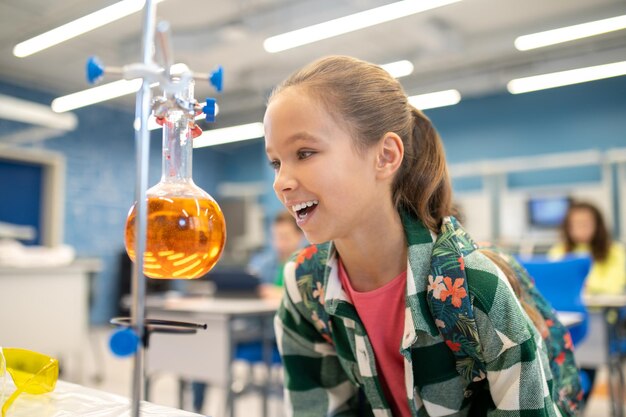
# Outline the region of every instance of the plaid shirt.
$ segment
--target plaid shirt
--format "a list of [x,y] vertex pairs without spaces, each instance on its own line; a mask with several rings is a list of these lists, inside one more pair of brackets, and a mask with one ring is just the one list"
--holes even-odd
[[[454,240],[456,230],[448,224],[439,236],[432,235],[417,219],[403,218],[408,245],[406,309],[403,338],[398,347],[404,359],[407,400],[413,416],[462,416],[471,415],[513,417],[561,416],[553,402],[552,377],[544,343],[520,305],[503,273],[478,251],[472,251],[463,258],[471,302],[488,375],[470,382],[459,374],[453,352],[454,346],[446,345],[427,305],[427,293],[438,289],[428,284],[432,250],[445,251],[450,242],[463,246],[464,239]],[[302,249],[285,267],[285,296],[275,319],[276,334],[284,365],[285,379],[285,408],[288,416],[392,416],[378,377],[374,352],[363,325],[341,286],[337,271],[337,254],[330,242]]]

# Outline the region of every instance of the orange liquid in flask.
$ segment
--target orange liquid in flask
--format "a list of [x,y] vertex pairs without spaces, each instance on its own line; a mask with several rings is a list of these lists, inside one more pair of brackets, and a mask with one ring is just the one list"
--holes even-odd
[[[226,235],[225,219],[217,203],[209,197],[189,197],[149,196],[147,200],[147,232],[146,251],[144,255],[144,274],[150,278],[165,279],[194,279],[203,276],[218,262],[224,246]],[[125,234],[126,249],[132,261],[135,262],[135,231],[136,205],[131,208],[127,220]]]

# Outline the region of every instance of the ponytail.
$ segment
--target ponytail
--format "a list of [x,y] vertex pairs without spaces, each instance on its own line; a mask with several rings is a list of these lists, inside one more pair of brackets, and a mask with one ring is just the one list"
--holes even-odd
[[444,216],[450,215],[451,209],[452,192],[445,157],[445,152],[440,138],[430,120],[419,110],[410,105],[413,122],[413,127],[408,139],[405,144],[405,155],[402,165],[393,185],[393,195],[396,206],[404,208],[415,214],[431,230],[438,230]]

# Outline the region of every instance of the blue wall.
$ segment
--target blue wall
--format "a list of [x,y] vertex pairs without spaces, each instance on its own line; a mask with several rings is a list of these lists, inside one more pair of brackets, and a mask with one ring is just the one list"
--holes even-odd
[[[276,212],[282,209],[282,206],[275,196],[272,186],[274,177],[274,173],[265,154],[265,148],[264,141],[260,139],[250,140],[250,141],[225,145],[216,148],[220,155],[220,164],[221,170],[218,176],[220,180],[232,182],[264,182],[267,184],[266,191],[260,198],[260,202],[263,206],[268,214],[267,218],[269,222]],[[200,148],[195,151],[196,153],[201,152],[205,149],[214,149],[212,148]]]
[[548,153],[594,149],[604,150],[614,147],[626,147],[626,76],[519,95],[504,94],[478,99],[464,100],[455,106],[425,111],[440,132],[445,145],[449,162],[453,163],[484,159],[518,156],[527,156]]
[[[507,94],[464,100],[456,106],[426,111],[443,137],[449,162],[454,163],[496,158],[593,149],[606,149],[626,146],[626,77],[605,80],[515,96]],[[134,184],[134,141],[131,127],[133,115],[101,106],[93,106],[76,111],[80,121],[78,130],[61,137],[49,140],[38,146],[63,153],[67,159],[65,223],[65,242],[75,247],[79,256],[100,257],[104,262],[104,269],[95,282],[92,321],[102,323],[107,321],[117,301],[114,297],[117,274],[117,259],[123,248],[123,227],[127,212],[133,200]],[[270,219],[281,207],[271,188],[273,173],[267,162],[262,140],[255,140],[241,143],[194,150],[194,181],[216,197],[217,184],[222,181],[263,181],[267,183],[267,193],[260,198]],[[47,104],[54,97],[11,85],[0,84],[0,92]],[[154,133],[152,141],[151,184],[157,183],[160,173],[160,134]],[[0,134],[6,134],[28,126],[0,120]],[[514,179],[514,184],[528,184],[532,177]],[[480,181],[469,179],[464,186],[480,186]],[[597,177],[597,172],[590,171],[582,176]],[[457,189],[464,188],[463,181],[454,184]]]

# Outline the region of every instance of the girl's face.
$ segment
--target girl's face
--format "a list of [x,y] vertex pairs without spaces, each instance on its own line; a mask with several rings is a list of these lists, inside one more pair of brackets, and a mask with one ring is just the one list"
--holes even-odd
[[268,107],[264,118],[266,153],[275,171],[274,189],[278,198],[294,217],[310,243],[317,243],[344,238],[365,226],[375,216],[380,203],[389,195],[379,195],[381,188],[375,174],[375,151],[357,152],[353,144],[353,139],[347,129],[337,124],[320,102],[309,96],[305,90],[297,87],[289,87],[273,98]]
[[584,209],[574,209],[570,214],[568,225],[569,233],[573,241],[580,244],[589,244],[594,236],[596,227],[594,216],[590,210]]

